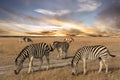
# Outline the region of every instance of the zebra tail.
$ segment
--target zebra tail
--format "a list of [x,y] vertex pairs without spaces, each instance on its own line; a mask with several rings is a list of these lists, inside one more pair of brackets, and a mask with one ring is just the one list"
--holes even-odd
[[108,53],[111,57],[116,57],[116,55],[110,54],[109,50]]

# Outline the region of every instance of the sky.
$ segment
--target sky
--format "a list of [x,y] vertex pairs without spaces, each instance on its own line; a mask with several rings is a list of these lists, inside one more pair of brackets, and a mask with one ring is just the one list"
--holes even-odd
[[0,35],[15,35],[19,36],[23,35],[25,36],[29,35],[34,36],[67,36],[72,35],[76,36],[93,35],[104,35],[112,33],[120,33],[120,0],[0,0]]

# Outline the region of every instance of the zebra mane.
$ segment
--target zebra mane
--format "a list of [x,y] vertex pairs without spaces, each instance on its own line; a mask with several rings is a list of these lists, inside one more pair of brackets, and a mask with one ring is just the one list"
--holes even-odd
[[22,54],[29,46],[25,46],[27,47],[23,48],[21,52],[20,52],[15,60],[15,64],[18,65],[18,59]]
[[71,62],[71,67],[73,67],[73,61],[75,57],[74,55]]

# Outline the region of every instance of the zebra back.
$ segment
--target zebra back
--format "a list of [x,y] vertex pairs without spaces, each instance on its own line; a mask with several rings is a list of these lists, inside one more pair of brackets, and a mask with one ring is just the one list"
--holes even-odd
[[53,44],[54,48],[58,48],[56,49],[61,48],[62,48],[62,50],[66,51],[69,47],[69,43],[65,41],[64,42],[54,41]]

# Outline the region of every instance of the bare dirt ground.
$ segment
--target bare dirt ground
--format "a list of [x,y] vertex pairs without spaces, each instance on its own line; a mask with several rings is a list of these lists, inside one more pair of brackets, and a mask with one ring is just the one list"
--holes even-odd
[[[39,65],[39,60],[36,59],[34,62],[35,62],[35,64],[34,68],[36,68],[36,71],[30,74],[27,74],[28,65],[27,67],[28,62],[26,59],[26,64],[22,71],[21,71],[19,75],[15,75],[13,72],[14,68],[14,61],[17,56],[22,49],[27,45],[31,44],[32,43],[27,43],[25,42],[21,43],[19,42],[19,38],[0,38],[0,80],[120,80],[120,38],[101,37],[72,37],[76,40],[74,42],[70,44],[70,47],[68,53],[69,56],[73,56],[77,49],[83,46],[94,45],[103,45],[107,47],[110,50],[111,54],[115,54],[117,56],[114,58],[109,57],[109,73],[107,74],[105,74],[105,67],[103,67],[103,72],[99,74],[97,72],[99,67],[99,63],[97,61],[88,63],[88,73],[89,74],[85,75],[82,74],[83,70],[82,64],[83,63],[79,64],[79,75],[76,77],[71,75],[71,68],[70,64],[71,58],[70,59],[58,61],[56,59],[57,53],[56,49],[54,52],[50,53],[51,64],[55,63],[59,65],[57,66],[64,65],[60,67],[55,67],[48,70],[38,70],[37,68]],[[35,43],[44,42],[51,43],[54,41],[64,41],[62,40],[66,37],[45,37],[41,38],[32,38],[34,44]],[[43,68],[44,68],[46,64],[46,60],[44,60],[44,63]],[[69,63],[67,64],[63,64],[63,62]]]

